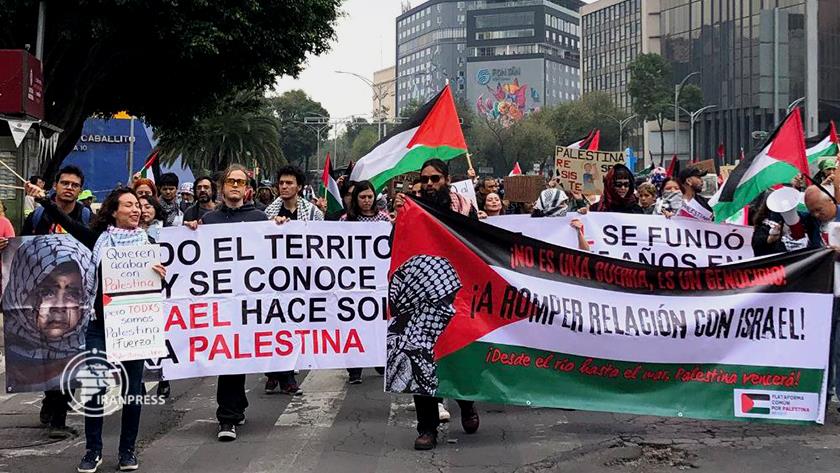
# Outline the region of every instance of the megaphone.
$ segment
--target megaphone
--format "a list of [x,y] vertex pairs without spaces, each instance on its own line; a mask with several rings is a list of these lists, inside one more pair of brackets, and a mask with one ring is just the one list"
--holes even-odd
[[798,224],[800,219],[796,209],[801,202],[802,198],[802,193],[791,187],[783,187],[774,191],[767,197],[766,204],[769,210],[780,214],[787,225],[792,226]]

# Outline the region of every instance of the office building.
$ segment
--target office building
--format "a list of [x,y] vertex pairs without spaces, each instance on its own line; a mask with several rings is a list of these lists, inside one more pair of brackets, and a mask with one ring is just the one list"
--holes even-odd
[[456,99],[478,114],[510,123],[535,110],[580,97],[580,23],[578,10],[584,3],[578,0],[522,0],[516,1],[494,0],[470,1],[430,0],[406,12],[397,19],[397,109],[413,100],[423,102],[436,93],[449,79]]

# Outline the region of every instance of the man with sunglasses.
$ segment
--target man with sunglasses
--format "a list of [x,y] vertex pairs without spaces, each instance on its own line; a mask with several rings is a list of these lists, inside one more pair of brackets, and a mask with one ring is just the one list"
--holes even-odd
[[[84,184],[84,173],[76,166],[69,165],[60,169],[56,176],[53,188],[55,194],[51,197],[59,208],[73,220],[87,225],[93,216],[91,210],[77,201]],[[59,390],[45,392],[40,413],[41,422],[50,426],[49,437],[53,439],[65,439],[74,435],[75,431],[66,425],[66,419],[69,408],[70,394],[64,394]],[[67,233],[60,225],[54,223],[43,207],[38,206],[26,219],[23,225],[21,236],[45,235]]]
[[[214,210],[207,213],[198,221],[188,221],[183,224],[194,230],[201,224],[216,224],[265,221],[267,218],[264,212],[256,209],[252,201],[246,199],[249,186],[248,170],[244,166],[237,164],[232,164],[224,171],[219,182],[218,186],[222,194],[222,203]],[[217,437],[219,441],[234,441],[237,437],[235,426],[243,425],[245,421],[245,409],[249,406],[245,388],[246,374],[219,375],[217,386],[217,409],[216,413],[219,426]]]
[[[450,210],[477,220],[479,215],[469,200],[457,193],[450,190],[450,178],[448,165],[440,159],[431,159],[423,164],[419,180],[422,187],[420,199],[443,211]],[[416,409],[418,437],[415,441],[414,448],[418,450],[430,450],[435,448],[437,443],[437,429],[441,420],[439,405],[442,401],[441,398],[421,395],[414,395],[414,402]],[[479,427],[479,417],[474,401],[457,400],[461,413],[461,419],[462,427],[467,434],[475,433]],[[397,211],[404,206],[406,199],[405,194],[397,194],[393,205]]]

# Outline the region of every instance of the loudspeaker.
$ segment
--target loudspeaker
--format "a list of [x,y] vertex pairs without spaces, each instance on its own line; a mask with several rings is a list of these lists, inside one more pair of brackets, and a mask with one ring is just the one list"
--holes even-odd
[[796,209],[802,199],[802,194],[797,190],[791,187],[784,187],[774,191],[767,197],[766,204],[769,210],[781,214],[785,222],[789,226],[796,225],[799,221],[799,216]]

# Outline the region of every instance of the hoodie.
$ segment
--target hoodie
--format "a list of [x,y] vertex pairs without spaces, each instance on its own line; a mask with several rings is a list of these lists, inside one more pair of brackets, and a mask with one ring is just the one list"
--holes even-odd
[[230,208],[223,203],[215,210],[207,213],[201,219],[202,224],[210,224],[231,223],[267,221],[266,215],[263,211],[257,210],[252,202],[249,202],[238,208]]

